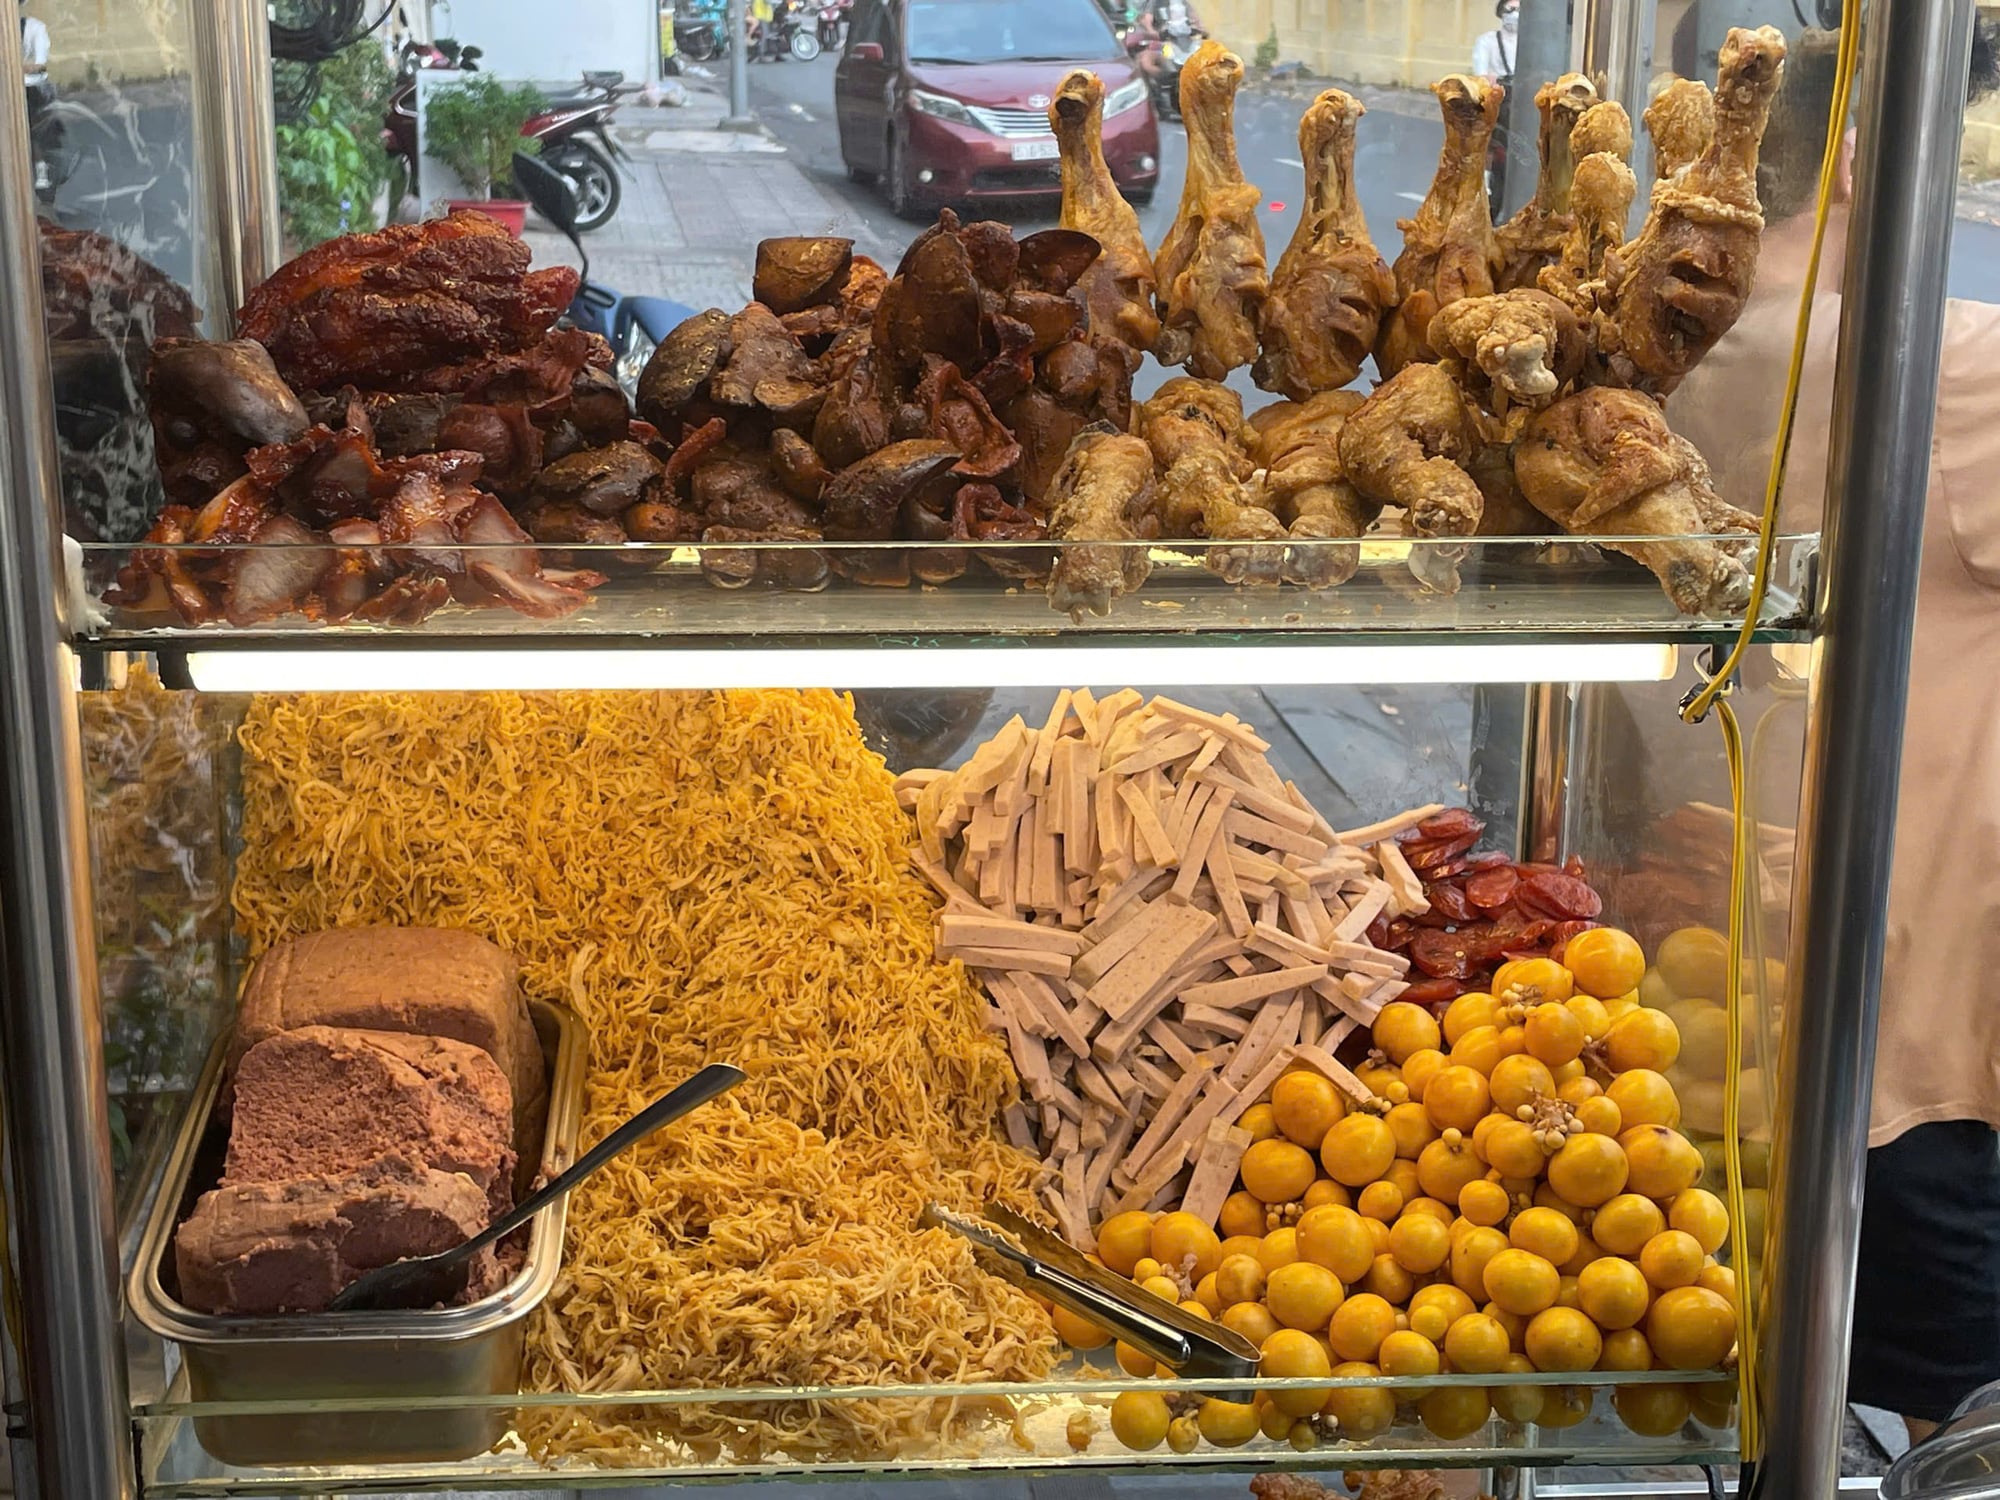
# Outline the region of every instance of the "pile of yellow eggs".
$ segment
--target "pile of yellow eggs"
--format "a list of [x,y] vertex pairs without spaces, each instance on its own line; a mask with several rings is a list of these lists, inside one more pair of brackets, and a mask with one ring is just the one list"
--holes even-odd
[[[1570,1384],[1411,1386],[1433,1375],[1718,1369],[1736,1343],[1735,1274],[1716,1259],[1731,1237],[1724,1202],[1702,1186],[1705,1156],[1681,1131],[1682,1102],[1671,1080],[1684,1044],[1673,1015],[1642,1000],[1646,958],[1629,934],[1599,927],[1570,940],[1561,963],[1536,958],[1503,965],[1490,992],[1461,995],[1439,1019],[1413,1003],[1384,1006],[1357,1074],[1376,1098],[1356,1106],[1318,1071],[1288,1071],[1239,1122],[1254,1137],[1240,1164],[1240,1182],[1213,1227],[1188,1213],[1121,1213],[1100,1226],[1096,1252],[1105,1265],[1245,1336],[1262,1350],[1261,1375],[1277,1378],[1396,1376],[1404,1384],[1261,1392],[1253,1404],[1200,1399],[1179,1412],[1163,1394],[1134,1389],[1113,1403],[1112,1430],[1128,1448],[1234,1446],[1261,1434],[1306,1448],[1329,1436],[1364,1442],[1394,1425],[1400,1397],[1435,1438],[1464,1438],[1493,1417],[1559,1429],[1589,1414],[1588,1391]],[[1666,1437],[1692,1418],[1717,1427],[1730,1422],[1733,1380],[1618,1385],[1613,1408],[1635,1433]],[[1061,1312],[1057,1330],[1076,1347],[1101,1347],[1107,1335]],[[1164,1375],[1145,1354],[1119,1344],[1117,1362],[1132,1376]]]

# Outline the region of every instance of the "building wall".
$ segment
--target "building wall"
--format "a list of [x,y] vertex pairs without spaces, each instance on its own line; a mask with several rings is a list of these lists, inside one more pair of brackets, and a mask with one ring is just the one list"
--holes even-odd
[[1247,56],[1276,28],[1281,60],[1302,62],[1320,74],[1384,85],[1426,83],[1443,74],[1468,68],[1474,38],[1495,25],[1491,0],[1210,0],[1196,9],[1217,35]]
[[47,25],[50,35],[52,80],[61,88],[75,88],[93,82],[123,82],[163,78],[187,72],[188,18],[181,0],[32,0],[17,13],[39,17]]
[[447,20],[457,41],[484,49],[480,68],[500,78],[545,83],[576,82],[584,70],[618,70],[634,81],[646,81],[657,74],[658,22],[657,0],[498,0],[457,0],[448,12],[443,4],[433,3],[430,28],[441,36]]

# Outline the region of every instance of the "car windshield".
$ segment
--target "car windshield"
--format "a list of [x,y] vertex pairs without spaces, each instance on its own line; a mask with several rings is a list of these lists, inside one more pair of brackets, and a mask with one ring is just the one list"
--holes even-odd
[[1109,59],[1116,55],[1115,38],[1093,0],[916,0],[907,9],[908,52],[911,64],[976,64],[1031,61],[1074,62]]

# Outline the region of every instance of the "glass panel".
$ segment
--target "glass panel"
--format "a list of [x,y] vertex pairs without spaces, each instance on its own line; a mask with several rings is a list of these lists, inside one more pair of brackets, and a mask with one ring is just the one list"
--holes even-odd
[[[1241,1415],[1220,1401],[1209,1407],[1210,1432],[1187,1453],[1128,1447],[1111,1427],[1110,1405],[1133,1381],[1087,1367],[1059,1387],[972,1387],[948,1400],[934,1387],[875,1392],[796,1392],[788,1398],[825,1408],[896,1401],[928,1403],[938,1436],[894,1454],[767,1450],[755,1442],[757,1411],[770,1411],[768,1394],[743,1412],[742,1437],[688,1441],[640,1436],[648,1421],[673,1429],[672,1408],[714,1402],[713,1393],[616,1393],[536,1401],[407,1401],[398,1412],[337,1410],[328,1403],[266,1403],[246,1417],[244,1403],[179,1403],[149,1408],[137,1417],[149,1493],[167,1495],[336,1493],[360,1483],[409,1489],[460,1489],[475,1485],[561,1487],[584,1477],[625,1482],[710,1476],[837,1477],[859,1473],[909,1477],[1067,1468],[1086,1469],[1337,1470],[1354,1465],[1469,1468],[1511,1463],[1655,1465],[1728,1462],[1734,1458],[1733,1381],[1694,1385],[1672,1372],[1584,1375],[1565,1385],[1544,1377],[1440,1377],[1420,1385],[1405,1381],[1256,1382],[1269,1389],[1358,1392],[1333,1401],[1366,1421],[1376,1400],[1394,1425],[1365,1441],[1341,1440],[1337,1421],[1318,1424],[1307,1448],[1224,1426]],[[323,1440],[329,1433],[344,1453],[378,1453],[376,1461],[326,1464],[287,1459],[282,1450]],[[1539,1399],[1549,1424],[1512,1422],[1490,1412],[1493,1394],[1506,1404]],[[1175,1410],[1199,1415],[1209,1398],[1177,1381],[1157,1386]],[[1620,1418],[1620,1410],[1657,1435],[1639,1436]],[[253,1461],[230,1463],[208,1448]],[[1537,1386],[1536,1398],[1505,1394]]]
[[[1644,572],[1595,545],[1505,538],[1457,542],[1381,540],[1353,543],[1230,544],[864,543],[835,548],[802,544],[529,548],[510,546],[329,548],[325,543],[86,547],[82,587],[109,605],[91,633],[104,644],[396,632],[505,638],[942,636],[994,639],[1111,632],[1414,635],[1471,632],[1553,638],[1616,635],[1694,642],[1733,638],[1731,623],[1681,614]],[[1814,538],[1782,539],[1764,619],[1775,636],[1803,632]],[[1135,590],[1070,618],[1053,608],[1044,583],[1053,567],[1061,579],[1145,578]],[[1336,588],[1313,588],[1275,580],[1311,576],[1322,568],[1355,572]],[[1674,538],[1664,545],[1691,548],[1737,545],[1726,538]],[[1417,575],[1458,584],[1448,593],[1422,586]],[[1236,585],[1222,574],[1273,580]]]

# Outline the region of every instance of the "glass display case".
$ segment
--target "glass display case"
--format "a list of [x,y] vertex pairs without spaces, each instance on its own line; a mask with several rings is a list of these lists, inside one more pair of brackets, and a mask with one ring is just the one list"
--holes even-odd
[[[272,412],[207,405],[218,358],[284,385],[232,315],[279,260],[263,8],[144,9],[167,76],[110,95],[134,150],[97,161],[141,188],[66,189],[36,217],[36,144],[16,108],[0,133],[0,334],[21,356],[0,373],[4,914],[8,1388],[22,1493],[187,1496],[570,1490],[661,1482],[1036,1475],[1239,1476],[1480,1469],[1518,1496],[1544,1471],[1757,1464],[1768,1495],[1826,1494],[1835,1472],[1891,809],[1919,521],[1896,504],[1924,475],[1945,263],[1923,214],[1949,193],[1971,6],[1878,0],[1868,19],[1836,410],[1801,413],[1795,450],[1826,450],[1756,534],[1735,527],[1535,523],[1538,535],[1427,535],[1415,517],[1338,532],[1069,533],[1044,499],[1004,498],[942,441],[910,438],[894,528],[721,528],[660,540],[522,530],[514,497],[449,445],[389,457],[382,411],[335,381],[232,470],[210,418],[258,427]],[[468,1103],[405,1058],[376,1102],[297,1096],[245,1057],[286,1037],[352,1049],[370,1021],[237,1029],[253,964],[290,938],[373,926],[466,928],[510,954],[505,986],[547,1065],[504,1079],[500,1043],[457,1039],[511,1104]],[[344,1282],[362,1265],[359,1170],[320,1124],[504,1133],[482,1176],[391,1144],[394,1205],[462,1241],[510,1191],[546,1178],[702,1060],[739,1062],[748,1084],[542,1212],[458,1304],[402,1313],[290,1311],[249,1273],[276,1249]],[[1148,1295],[1262,1347],[1256,1372],[1186,1378],[1078,1316],[1046,1275],[1022,1294],[944,1224],[993,1204],[1029,1212]],[[1644,493],[1691,485],[1760,512],[1783,375],[1799,298],[1779,281],[1719,352],[1726,376],[1645,411],[1700,441]],[[1529,16],[1516,99],[1576,65],[1638,115],[1655,85],[1637,3]],[[459,499],[449,518],[230,530],[226,499],[357,482]],[[720,405],[689,397],[730,361],[716,352],[675,402],[594,388],[671,500]],[[255,1173],[244,1138],[265,1127],[284,1161],[340,1163]],[[755,437],[797,461],[802,419],[763,416]],[[513,402],[538,444],[588,419]],[[1681,712],[1728,665],[1720,729]],[[1741,581],[1688,607],[1695,569]],[[1525,1137],[1533,1168],[1506,1172],[1502,1132]],[[957,511],[923,497],[955,459]],[[1071,302],[1012,290],[1020,321]],[[1483,449],[1519,469],[1520,422]],[[1078,421],[1075,442],[1140,440]],[[1142,399],[1168,375],[1135,357]]]

